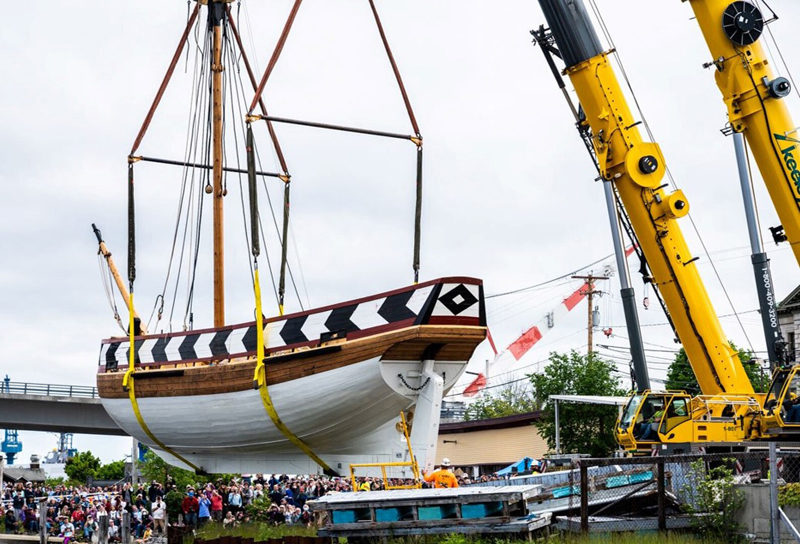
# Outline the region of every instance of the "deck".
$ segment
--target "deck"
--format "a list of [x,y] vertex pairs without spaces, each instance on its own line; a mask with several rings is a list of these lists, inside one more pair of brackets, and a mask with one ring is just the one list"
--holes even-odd
[[373,537],[430,534],[460,533],[467,534],[529,534],[550,524],[551,514],[533,514],[530,509],[541,491],[541,486],[522,485],[524,486],[474,487],[447,489],[422,489],[344,493],[327,495],[308,503],[317,517],[320,536],[333,537]]

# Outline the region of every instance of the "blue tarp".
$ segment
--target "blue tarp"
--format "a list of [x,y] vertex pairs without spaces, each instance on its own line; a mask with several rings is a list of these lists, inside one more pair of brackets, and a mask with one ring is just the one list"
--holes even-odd
[[504,468],[495,473],[499,476],[504,476],[519,473],[529,472],[533,468],[539,466],[539,462],[529,457],[524,457],[523,459]]

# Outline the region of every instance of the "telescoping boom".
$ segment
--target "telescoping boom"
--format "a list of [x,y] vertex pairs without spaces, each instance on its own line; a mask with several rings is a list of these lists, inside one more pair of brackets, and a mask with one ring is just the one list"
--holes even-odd
[[603,182],[612,184],[622,210],[628,219],[649,268],[651,281],[661,294],[677,335],[684,347],[703,394],[693,400],[684,392],[645,392],[631,397],[617,428],[618,439],[624,446],[634,449],[659,441],[680,442],[725,442],[746,440],[760,436],[760,398],[755,393],[735,350],[730,346],[697,269],[697,258],[692,256],[678,223],[689,211],[689,202],[682,191],[667,192],[663,183],[666,170],[664,157],[658,145],[644,140],[618,81],[608,55],[602,48],[581,0],[539,0],[560,56],[566,65],[565,72],[575,89],[580,105],[580,122],[590,137]]
[[741,0],[688,0],[713,58],[707,65],[715,69],[715,78],[728,111],[728,119],[733,132],[744,134],[755,159],[778,216],[782,224],[770,228],[776,242],[789,240],[798,263],[800,263],[800,135],[783,99],[791,93],[791,83],[784,77],[776,77],[760,41],[766,22],[758,6],[750,2]]

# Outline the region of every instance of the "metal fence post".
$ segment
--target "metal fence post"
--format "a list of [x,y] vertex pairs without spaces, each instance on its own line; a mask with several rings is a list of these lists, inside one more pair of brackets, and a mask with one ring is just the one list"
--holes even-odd
[[588,512],[588,496],[589,492],[588,477],[588,468],[585,463],[578,460],[580,471],[580,502],[581,531],[588,533],[589,529]]
[[775,442],[769,442],[769,459],[770,491],[770,508],[771,530],[771,544],[780,544],[780,516],[778,504],[777,473],[777,450]]
[[659,458],[657,461],[657,485],[658,507],[658,529],[662,531],[666,530],[666,507],[665,484],[665,464],[663,459]]
[[38,506],[39,540],[40,544],[47,544],[48,540],[47,523],[47,502],[44,500],[38,502]]
[[108,539],[109,517],[107,514],[103,513],[103,514],[97,516],[97,521],[98,529],[97,527],[98,537],[98,544],[108,544]]
[[130,514],[126,509],[122,512],[120,524],[121,523],[120,531],[121,539],[122,544],[131,544],[131,531]]

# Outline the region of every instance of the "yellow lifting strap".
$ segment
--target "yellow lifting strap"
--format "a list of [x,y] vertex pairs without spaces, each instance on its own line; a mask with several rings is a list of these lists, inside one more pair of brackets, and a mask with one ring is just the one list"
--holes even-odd
[[197,472],[201,472],[201,469],[167,446],[153,434],[144,420],[139,407],[135,394],[134,380],[135,362],[134,323],[133,300],[133,289],[131,289],[129,299],[129,366],[123,378],[123,388],[127,390],[133,411],[138,422],[141,428],[150,439],[153,442],[160,448],[178,459]]
[[328,473],[335,473],[305,442],[293,433],[280,418],[271,399],[266,380],[266,366],[264,360],[264,350],[263,321],[261,301],[261,292],[257,262],[254,268],[254,287],[256,303],[257,356],[257,362],[254,375],[254,385],[259,391],[265,409],[274,425],[285,437]]

